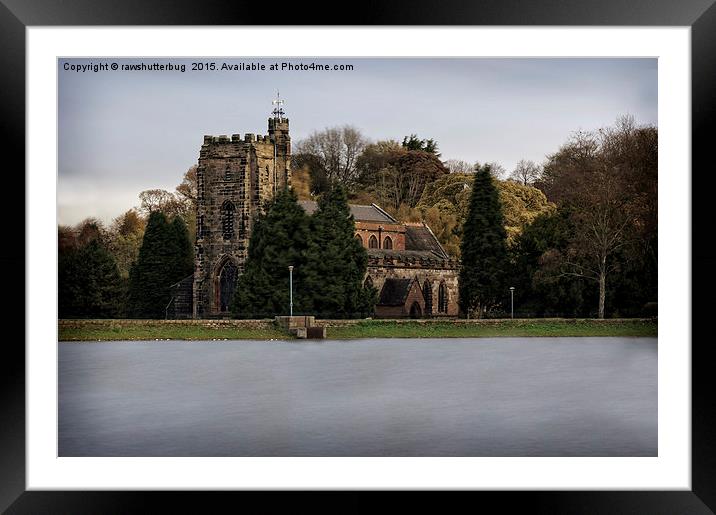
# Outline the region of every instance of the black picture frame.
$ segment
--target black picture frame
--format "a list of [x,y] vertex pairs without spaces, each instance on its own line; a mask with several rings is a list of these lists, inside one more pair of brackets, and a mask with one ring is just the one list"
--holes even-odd
[[[604,0],[564,1],[495,0],[471,3],[443,0],[439,3],[417,0],[385,3],[368,2],[348,15],[340,9],[296,2],[280,7],[280,17],[271,16],[267,5],[254,1],[126,0],[122,2],[102,0],[0,0],[0,126],[3,130],[0,145],[6,166],[4,177],[5,204],[18,202],[6,212],[24,213],[25,170],[25,30],[27,26],[144,25],[265,25],[280,20],[285,24],[334,25],[410,25],[691,26],[692,42],[692,275],[698,282],[692,280],[692,491],[470,492],[470,503],[499,502],[501,510],[528,506],[533,513],[712,513],[716,508],[716,405],[709,395],[716,390],[706,321],[712,310],[708,292],[714,291],[716,254],[705,235],[711,234],[709,211],[714,181],[709,151],[713,145],[710,136],[716,123],[716,7],[713,0]],[[225,501],[236,508],[236,502],[269,501],[275,506],[275,492],[93,492],[25,491],[25,375],[24,326],[19,335],[4,338],[2,356],[2,409],[0,419],[0,509],[12,513],[92,513],[149,511],[148,505],[156,503],[166,509],[175,503],[177,511],[207,511]],[[18,221],[14,218],[7,223],[14,225],[11,252],[6,248],[0,255],[4,273],[5,297],[9,302],[3,311],[4,319],[17,325],[19,306],[25,307],[24,278],[26,274],[24,238],[17,229]],[[310,504],[303,492],[283,493],[280,500],[291,504],[292,511]],[[337,506],[345,506],[346,497],[372,497],[375,493],[352,493],[330,493]],[[422,492],[415,497],[423,504]]]

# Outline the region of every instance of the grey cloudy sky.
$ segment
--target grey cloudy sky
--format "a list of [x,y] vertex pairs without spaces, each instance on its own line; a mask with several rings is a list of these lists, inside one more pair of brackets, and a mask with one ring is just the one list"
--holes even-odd
[[[190,63],[197,59],[59,59],[59,101],[58,223],[71,225],[91,215],[107,222],[138,203],[138,192],[153,188],[173,190],[186,170],[196,162],[204,134],[265,133],[275,91],[280,88],[294,143],[314,131],[343,124],[356,125],[369,139],[401,139],[412,133],[437,140],[443,160],[497,161],[510,171],[521,158],[541,162],[577,130],[590,130],[612,124],[619,115],[632,114],[638,123],[657,124],[657,59],[606,58],[458,59],[331,58],[201,59],[218,63],[264,63],[267,71],[190,71]],[[186,71],[118,71],[78,72],[64,69],[66,64],[115,63],[163,63],[186,64]],[[353,71],[270,71],[270,64],[281,63],[353,64]]]

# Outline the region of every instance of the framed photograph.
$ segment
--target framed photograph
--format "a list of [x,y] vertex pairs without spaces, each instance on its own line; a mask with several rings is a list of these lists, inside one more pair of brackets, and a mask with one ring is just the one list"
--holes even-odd
[[253,5],[130,4],[3,1],[0,11],[5,156],[17,158],[6,189],[25,216],[25,244],[6,249],[8,291],[25,291],[24,347],[7,344],[0,505],[10,513],[130,511],[180,491],[201,491],[190,502],[211,502],[209,490],[231,495],[254,490],[464,490],[497,497],[508,506],[526,503],[539,513],[710,513],[716,504],[710,349],[704,331],[716,258],[699,236],[709,234],[709,174],[692,172],[705,166],[714,109],[716,6],[695,0],[683,5],[597,2],[555,5],[517,2],[401,8],[398,4],[345,21],[326,19],[319,27],[294,5],[273,16]]

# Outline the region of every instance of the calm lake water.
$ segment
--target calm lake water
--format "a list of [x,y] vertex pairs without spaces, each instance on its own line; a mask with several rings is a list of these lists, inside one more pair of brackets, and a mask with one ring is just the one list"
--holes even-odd
[[657,338],[599,338],[395,339],[307,342],[277,341],[59,343],[59,456],[657,456]]

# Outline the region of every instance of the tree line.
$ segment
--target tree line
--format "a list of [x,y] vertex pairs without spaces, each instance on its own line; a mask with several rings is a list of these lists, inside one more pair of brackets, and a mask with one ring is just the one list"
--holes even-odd
[[[171,298],[170,286],[193,272],[194,255],[193,244],[183,218],[177,215],[170,219],[161,211],[151,211],[145,223],[134,211],[130,211],[117,219],[108,230],[99,221],[90,219],[83,221],[76,230],[60,227],[58,267],[58,318],[165,318],[165,309]],[[135,242],[141,232],[140,244],[135,257],[128,266],[120,265],[120,260],[127,257],[128,241]]]
[[[354,259],[340,253],[352,247],[337,247],[331,238],[349,245],[346,236],[353,231],[346,202],[362,204],[377,203],[402,221],[426,221],[450,255],[462,258],[461,294],[463,313],[472,316],[503,316],[509,312],[509,286],[515,287],[515,312],[527,316],[636,316],[654,314],[657,295],[657,127],[637,125],[631,117],[622,117],[612,126],[589,132],[576,132],[540,165],[522,159],[509,175],[498,162],[471,163],[455,159],[441,160],[437,141],[412,134],[399,140],[368,141],[355,127],[343,126],[315,132],[294,147],[291,199],[280,194],[256,223],[249,255],[273,257],[247,261],[234,304],[237,316],[250,316],[249,304],[255,313],[287,305],[288,260],[296,262],[296,281],[322,292],[314,298],[295,297],[296,310],[329,313],[366,313],[366,298],[354,279],[338,280],[335,291],[323,291],[329,277],[348,277],[348,272],[330,269],[334,261],[350,262],[356,270],[362,270],[360,251],[354,248]],[[58,227],[59,251],[60,317],[163,316],[169,286],[191,273],[195,235],[196,166],[189,168],[174,192],[156,189],[140,192],[140,205],[119,216],[108,227],[91,218],[73,227]],[[167,263],[173,259],[175,276],[160,277],[148,272],[150,263]],[[319,210],[310,218],[295,203],[295,199],[318,199]],[[290,245],[281,247],[267,235],[282,233]],[[179,253],[173,258],[158,255],[159,247]],[[252,292],[260,292],[268,300],[262,306]],[[472,267],[475,272],[469,278],[465,271]],[[288,214],[292,221],[278,223]]]
[[[402,221],[426,221],[447,251],[468,267],[471,257],[461,254],[485,243],[488,236],[501,239],[502,229],[485,230],[472,217],[471,208],[491,206],[493,223],[499,219],[505,234],[504,253],[499,244],[492,247],[496,255],[483,263],[493,280],[479,283],[484,291],[493,291],[489,298],[463,308],[476,316],[503,316],[509,312],[509,286],[515,287],[515,311],[526,316],[642,316],[656,314],[657,284],[657,183],[658,129],[652,125],[638,125],[631,116],[621,116],[614,125],[591,131],[576,131],[556,152],[547,155],[542,165],[523,158],[509,174],[498,162],[490,161],[471,163],[456,158],[441,161],[437,142],[413,134],[400,141],[392,140],[369,141],[350,125],[315,133],[297,145],[293,184],[300,198],[312,198],[336,180],[346,187],[351,202],[365,204],[376,202]],[[485,191],[485,177],[489,177],[498,201]],[[463,297],[477,287],[464,286]],[[482,197],[477,204],[472,201],[475,193]],[[464,273],[464,285],[473,284]]]
[[501,216],[499,197],[485,172],[476,175],[462,239],[462,267],[460,289],[464,311],[479,316],[504,316],[508,311],[510,285],[516,289],[515,310],[530,316],[582,316],[603,318],[609,316],[655,316],[657,295],[657,259],[658,237],[657,225],[658,131],[654,126],[637,126],[631,117],[621,117],[614,126],[591,132],[577,132],[556,152],[548,156],[536,185],[555,206],[555,210],[546,210],[527,223],[511,242],[502,231],[506,225]]

